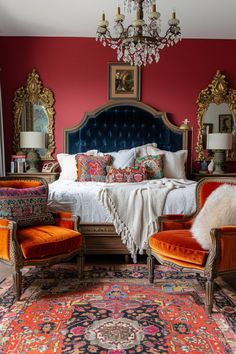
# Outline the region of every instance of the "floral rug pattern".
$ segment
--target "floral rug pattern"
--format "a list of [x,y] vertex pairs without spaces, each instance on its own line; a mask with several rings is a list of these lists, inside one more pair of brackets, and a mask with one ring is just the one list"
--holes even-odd
[[33,268],[25,272],[23,278],[24,282],[23,286],[24,290],[21,301],[15,302],[11,279],[7,279],[0,284],[0,353],[18,353],[23,354],[32,353],[95,353],[100,354],[169,353],[236,353],[236,334],[235,295],[222,280],[217,281],[214,307],[212,316],[207,316],[204,311],[204,282],[201,276],[197,278],[193,275],[183,276],[178,272],[167,267],[156,266],[155,273],[155,284],[149,284],[146,265],[87,266],[83,282],[77,280],[75,264],[63,264],[40,271]]

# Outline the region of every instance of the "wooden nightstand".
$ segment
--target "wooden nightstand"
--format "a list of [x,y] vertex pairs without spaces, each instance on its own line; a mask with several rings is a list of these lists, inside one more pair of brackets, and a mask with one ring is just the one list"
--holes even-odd
[[192,173],[191,175],[191,179],[198,181],[202,179],[202,178],[209,177],[229,177],[233,178],[235,177],[236,179],[236,173],[231,173],[217,174],[201,173]]
[[40,173],[7,173],[8,176],[25,177],[38,177],[43,178],[49,183],[51,183],[57,180],[59,176],[60,173],[58,172],[46,172],[48,173],[42,172],[38,172]]

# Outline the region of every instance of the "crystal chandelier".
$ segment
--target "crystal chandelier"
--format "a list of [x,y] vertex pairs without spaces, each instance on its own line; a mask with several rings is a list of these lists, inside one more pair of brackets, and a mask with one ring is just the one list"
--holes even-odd
[[[137,12],[136,19],[126,28],[124,27],[123,22],[125,17],[120,10],[120,6],[117,7],[117,12],[114,18],[115,23],[114,27],[115,37],[113,37],[108,27],[109,23],[105,17],[105,13],[102,14],[102,18],[99,22],[96,34],[96,40],[100,41],[104,46],[108,45],[113,49],[117,49],[117,57],[118,61],[122,61],[131,65],[135,65],[139,66],[143,65],[150,64],[155,60],[156,64],[158,62],[160,57],[159,50],[177,43],[181,38],[181,33],[179,25],[179,21],[176,17],[175,11],[173,11],[172,16],[168,22],[169,26],[164,36],[161,36],[160,19],[160,13],[156,11],[156,7],[155,0],[124,0],[124,6],[130,13],[132,9]],[[146,11],[150,9],[147,15],[148,19],[147,24],[144,19],[144,10]]]

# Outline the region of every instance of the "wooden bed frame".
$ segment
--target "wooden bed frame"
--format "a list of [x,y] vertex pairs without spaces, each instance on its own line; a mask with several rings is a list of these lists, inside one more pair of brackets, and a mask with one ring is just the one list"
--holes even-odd
[[[91,112],[87,112],[80,123],[72,128],[64,129],[64,152],[71,154],[86,151],[92,149],[97,149],[102,152],[123,150],[125,148],[130,148],[152,142],[157,142],[159,148],[171,151],[176,151],[180,149],[188,150],[187,172],[187,176],[189,175],[191,166],[191,131],[179,128],[171,123],[168,119],[166,113],[156,111],[155,109],[141,102],[127,100],[125,101],[114,101],[102,106]],[[133,141],[125,147],[123,142],[121,146],[115,141],[116,149],[112,147],[109,148],[99,145],[94,142],[84,143],[86,136],[84,130],[91,120],[98,123],[104,113],[108,118],[111,113],[111,121],[114,114],[119,114],[119,110],[128,111],[130,109],[135,115],[136,109],[139,114],[143,112],[145,124],[149,122],[149,120],[161,123],[162,127],[167,134],[168,139],[173,140],[177,137],[179,142],[179,146],[172,145],[170,141],[160,143],[160,135],[151,125],[149,129],[154,130],[152,138],[143,136],[141,140]],[[85,238],[86,251],[84,252],[88,255],[109,254],[120,254],[128,256],[129,253],[126,247],[122,242],[120,237],[116,232],[114,226],[109,224],[80,223],[80,229]],[[99,131],[99,127],[95,123],[95,131]],[[154,139],[156,134],[156,140],[149,140]],[[112,141],[113,144],[114,137]]]

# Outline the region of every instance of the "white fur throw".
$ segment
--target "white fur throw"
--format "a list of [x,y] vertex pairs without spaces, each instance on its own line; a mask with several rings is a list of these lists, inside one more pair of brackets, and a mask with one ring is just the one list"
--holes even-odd
[[234,225],[236,226],[236,186],[231,185],[227,184],[223,184],[223,185],[215,189],[208,197],[203,207],[197,216],[192,226],[191,230],[194,238],[196,239],[203,249],[209,250],[211,246],[210,230],[221,226]]

